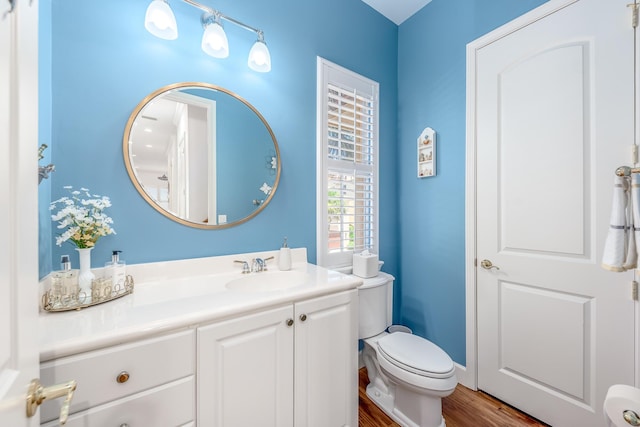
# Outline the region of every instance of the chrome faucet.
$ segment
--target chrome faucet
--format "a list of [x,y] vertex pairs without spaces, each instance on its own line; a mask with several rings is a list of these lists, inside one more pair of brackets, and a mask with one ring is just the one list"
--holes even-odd
[[267,261],[275,259],[272,255],[271,257],[266,258],[262,259],[263,258],[255,258],[251,260],[251,264],[247,261],[237,260],[233,261],[236,263],[242,263],[242,273],[247,274],[253,272],[257,273],[269,270],[267,269]]
[[241,263],[242,265],[242,274],[247,274],[251,272],[251,269],[247,261],[235,260],[234,263]]
[[258,272],[262,272],[265,268],[265,261],[261,258],[254,258],[252,261],[251,271],[258,273]]

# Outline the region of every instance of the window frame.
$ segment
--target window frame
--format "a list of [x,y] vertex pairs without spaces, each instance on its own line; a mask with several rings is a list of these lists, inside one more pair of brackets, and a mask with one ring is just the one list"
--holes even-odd
[[[329,158],[328,93],[330,84],[346,90],[355,90],[356,95],[364,95],[370,98],[373,103],[371,138],[372,142],[373,160],[370,165],[361,169],[369,169],[372,175],[372,200],[373,218],[371,222],[373,238],[373,245],[365,249],[377,254],[379,246],[379,83],[329,61],[317,56],[317,136],[316,140],[317,156],[316,182],[317,186],[316,197],[316,234],[317,264],[324,267],[348,270],[352,265],[352,256],[355,250],[347,250],[343,249],[337,252],[329,251],[328,188],[328,176],[329,170],[336,171],[342,168],[336,168],[336,161]],[[354,165],[350,169],[354,170],[354,177],[358,173]],[[365,248],[355,248],[356,253]]]

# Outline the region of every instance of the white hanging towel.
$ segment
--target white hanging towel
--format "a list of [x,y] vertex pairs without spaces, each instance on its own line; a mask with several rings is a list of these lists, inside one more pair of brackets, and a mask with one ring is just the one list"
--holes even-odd
[[640,251],[637,245],[640,244],[640,175],[636,173],[631,175],[630,184],[630,207],[628,210],[628,217],[629,241],[627,255],[627,260],[625,263],[625,268],[630,269],[637,268],[638,258]]
[[[633,221],[632,204],[630,198],[630,178],[615,176],[614,181],[613,203],[610,221],[610,226],[605,244],[601,267],[611,271],[621,272],[636,266],[637,262],[637,251],[635,247],[635,238],[632,246],[629,245],[633,231]],[[640,191],[640,187],[636,190]]]

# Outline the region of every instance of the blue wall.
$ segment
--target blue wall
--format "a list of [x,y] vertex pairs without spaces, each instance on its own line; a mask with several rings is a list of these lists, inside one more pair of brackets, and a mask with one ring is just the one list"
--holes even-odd
[[[440,346],[457,362],[465,366],[465,201],[466,44],[544,2],[544,0],[466,0],[457,1],[434,0],[399,27],[398,74],[398,198],[401,248],[400,259],[400,295],[395,302],[401,306],[401,322],[412,328],[414,332],[431,340]],[[416,178],[416,139],[427,125],[437,131],[437,177]]]
[[[217,0],[211,5],[240,20],[263,29],[272,55],[273,72],[259,75],[246,68],[246,56],[254,39],[250,33],[227,24],[231,53],[227,60],[213,60],[200,51],[201,30],[198,11],[176,0],[172,1],[181,34],[177,41],[158,40],[144,30],[143,19],[148,0],[53,0],[50,13],[41,3],[41,139],[50,136],[51,155],[57,169],[49,183],[40,186],[41,235],[55,234],[48,219],[47,202],[60,196],[63,185],[83,186],[112,198],[113,207],[108,209],[118,234],[100,240],[93,256],[93,267],[101,267],[112,249],[121,249],[126,262],[137,263],[276,249],[286,234],[292,247],[308,247],[310,261],[315,262],[315,174],[316,54],[380,82],[381,114],[380,256],[385,262],[385,270],[397,276],[396,319],[441,346],[455,361],[465,365],[464,224],[466,43],[544,2],[540,0],[435,0],[398,27],[359,0],[326,0],[318,2],[288,0],[250,1]],[[164,85],[182,81],[201,81],[220,85],[244,97],[260,111],[272,127],[280,146],[283,167],[280,185],[271,204],[258,216],[245,224],[224,230],[198,230],[175,224],[155,211],[138,194],[127,176],[122,157],[122,135],[130,112],[146,95]],[[426,125],[438,131],[437,177],[416,179],[416,139]],[[61,253],[70,253],[77,266],[77,257],[70,246],[59,248],[52,243],[55,236],[40,241],[40,276],[55,268]],[[49,68],[46,50],[50,44],[52,49]]]
[[[291,247],[308,247],[310,262],[316,259],[315,223],[316,107],[316,56],[321,56],[379,82],[381,86],[381,174],[386,180],[381,189],[381,257],[387,261],[388,271],[394,272],[397,263],[395,194],[396,184],[397,26],[359,0],[332,0],[313,2],[289,0],[251,1],[217,0],[210,3],[224,13],[263,30],[272,55],[272,71],[264,75],[247,68],[247,54],[257,36],[231,24],[225,25],[230,45],[230,58],[217,60],[206,55],[200,49],[202,30],[199,10],[177,0],[171,2],[179,27],[179,38],[173,41],[159,40],[144,29],[144,16],[149,0],[52,0],[50,17],[42,10],[41,38],[51,40],[51,103],[44,99],[41,107],[45,116],[50,109],[52,158],[57,170],[51,180],[51,198],[55,200],[63,194],[62,186],[87,187],[93,193],[110,196],[113,206],[105,211],[112,216],[117,234],[102,238],[93,252],[92,265],[99,268],[109,259],[111,249],[121,249],[128,264],[278,249],[286,235]],[[282,161],[281,181],[271,204],[255,218],[238,226],[222,230],[200,230],[177,224],[159,214],[140,197],[126,173],[122,152],[123,132],[130,113],[146,95],[165,85],[183,81],[199,81],[213,83],[240,95],[255,107],[269,123],[279,143]],[[69,243],[60,246],[41,244],[40,261],[42,276],[57,266],[61,254],[70,253],[73,265],[78,265],[77,255]],[[41,229],[47,231],[47,201],[41,199]],[[43,81],[50,69],[42,66]],[[41,45],[45,57],[48,42]],[[55,240],[55,225],[50,239]]]

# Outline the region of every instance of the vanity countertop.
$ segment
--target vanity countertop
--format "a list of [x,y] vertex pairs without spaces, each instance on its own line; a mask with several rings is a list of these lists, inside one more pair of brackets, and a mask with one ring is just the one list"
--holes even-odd
[[307,263],[306,258],[306,249],[292,249],[292,274],[306,274],[304,283],[289,288],[263,291],[259,290],[227,289],[226,284],[231,280],[256,275],[282,274],[277,269],[277,258],[268,262],[269,272],[241,274],[241,265],[234,260],[250,260],[255,257],[266,258],[277,255],[278,251],[133,265],[127,266],[127,273],[134,277],[135,283],[134,293],[112,301],[80,310],[54,313],[41,312],[39,320],[40,362],[134,340],[165,332],[207,323],[238,315],[354,288],[362,284],[362,280],[357,277],[343,274]]

